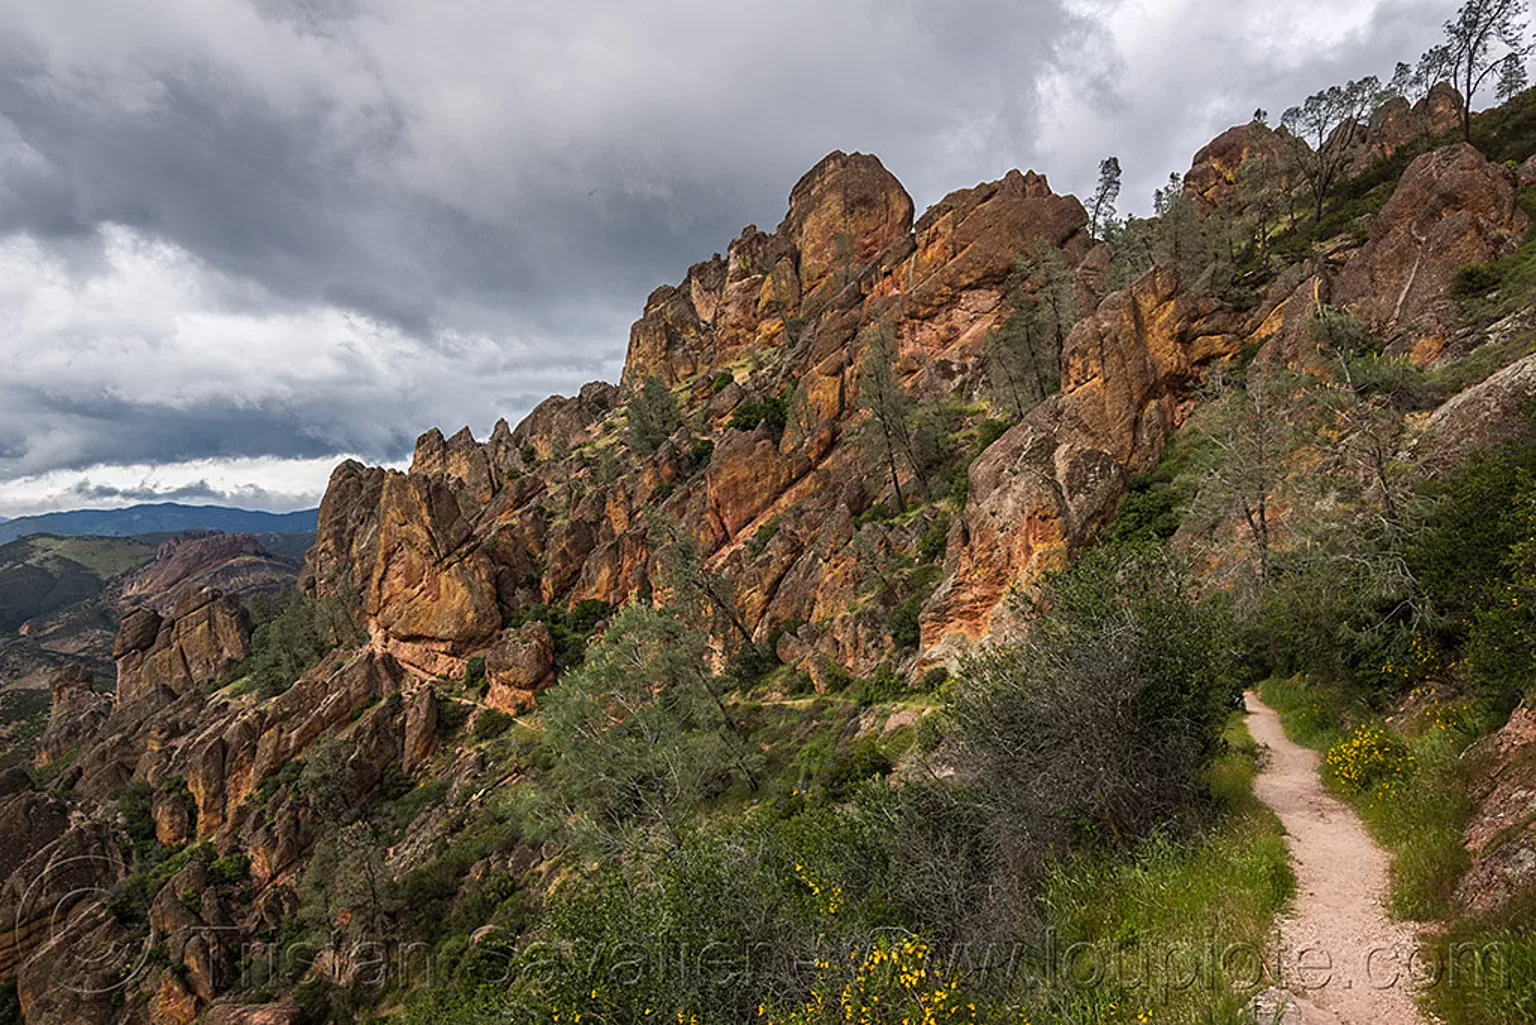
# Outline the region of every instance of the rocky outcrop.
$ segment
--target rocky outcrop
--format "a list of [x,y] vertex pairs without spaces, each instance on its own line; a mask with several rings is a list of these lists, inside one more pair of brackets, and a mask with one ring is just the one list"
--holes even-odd
[[1524,704],[1515,710],[1503,728],[1480,741],[1467,755],[1468,763],[1482,767],[1474,776],[1471,795],[1477,806],[1462,836],[1470,859],[1470,867],[1458,884],[1456,896],[1463,905],[1482,912],[1504,906],[1514,896],[1536,884],[1536,772],[1536,710]]
[[153,562],[136,571],[123,582],[119,602],[130,607],[151,608],[164,615],[172,612],[188,595],[204,589],[216,590],[233,598],[280,591],[296,583],[299,569],[297,562],[274,555],[254,535],[209,533],[183,534],[162,543],[157,550]]
[[802,177],[791,192],[787,217],[778,231],[798,252],[800,286],[806,296],[813,299],[846,286],[845,273],[875,260],[893,242],[910,232],[914,210],[913,202],[898,180],[871,154],[832,152]]
[[385,476],[376,509],[377,553],[363,593],[363,610],[373,631],[393,647],[401,657],[430,673],[440,664],[435,656],[452,656],[489,639],[500,625],[491,564],[480,550],[452,489],[441,478],[391,472]]
[[1432,467],[1449,465],[1479,451],[1486,450],[1527,435],[1531,429],[1527,411],[1536,391],[1536,354],[1517,361],[1448,400],[1435,411],[1415,444],[1416,457]]
[[1112,295],[1073,331],[1064,348],[1062,390],[992,445],[972,464],[965,512],[951,530],[944,579],[922,612],[922,647],[929,662],[943,661],[983,637],[1007,637],[1013,626],[1008,594],[1028,590],[1043,573],[1058,568],[1114,513],[1131,474],[1153,469],[1180,417],[1180,402],[1188,396],[1203,364],[1235,354],[1241,343],[1241,318],[1212,297],[1183,290],[1174,271],[1160,268],[1147,272],[1129,291]]
[[520,451],[531,451],[536,461],[544,461],[565,456],[586,430],[618,405],[618,389],[605,382],[593,382],[583,387],[576,397],[553,396],[538,405],[511,433],[511,443]]
[[94,691],[94,675],[82,667],[70,666],[55,672],[50,680],[50,714],[48,727],[38,742],[34,763],[41,768],[63,759],[82,745],[95,739],[110,713],[113,701],[111,695]]
[[1337,281],[1332,301],[1363,316],[1374,331],[1389,338],[1442,336],[1458,315],[1445,296],[1456,272],[1467,264],[1490,262],[1515,250],[1530,220],[1516,205],[1514,176],[1488,162],[1476,148],[1464,142],[1425,154],[1412,161],[1374,225],[1369,243],[1350,259]]
[[1240,213],[1253,198],[1252,188],[1245,188],[1244,175],[1254,187],[1285,172],[1287,148],[1299,144],[1288,132],[1273,129],[1263,122],[1254,121],[1228,129],[1196,153],[1184,180],[1185,190],[1207,207]]
[[1404,97],[1395,97],[1385,102],[1374,111],[1366,128],[1360,150],[1351,163],[1350,174],[1360,174],[1379,161],[1390,158],[1406,147],[1428,138],[1444,135],[1460,127],[1461,94],[1447,81],[1435,85],[1427,95],[1411,105]]
[[124,618],[112,651],[118,670],[116,705],[129,705],[159,686],[180,695],[199,690],[224,678],[231,668],[246,657],[251,629],[249,618],[239,602],[214,590],[202,589],[185,595],[166,618],[149,608],[130,611]]
[[487,685],[486,703],[492,707],[508,713],[521,713],[532,706],[535,694],[553,684],[555,675],[554,646],[550,633],[543,623],[533,622],[515,630],[506,630],[486,654],[485,669]]

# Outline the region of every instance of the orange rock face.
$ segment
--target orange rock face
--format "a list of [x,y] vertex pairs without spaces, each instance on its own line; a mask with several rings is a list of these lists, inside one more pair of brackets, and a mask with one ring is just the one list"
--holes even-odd
[[1196,153],[1184,180],[1185,190],[1211,207],[1230,210],[1240,208],[1243,201],[1239,180],[1245,165],[1257,164],[1263,173],[1274,173],[1282,169],[1287,146],[1297,145],[1292,137],[1258,122],[1251,122],[1227,130]]
[[913,202],[905,190],[874,156],[859,153],[847,154],[837,151],[824,158],[799,181],[791,192],[788,216],[780,229],[799,253],[799,279],[806,296],[816,296],[845,287],[844,272],[873,260],[892,242],[907,235],[912,226]]
[[1515,204],[1515,182],[1505,169],[1491,165],[1474,146],[1462,143],[1431,152],[1414,159],[1376,220],[1369,243],[1351,258],[1338,280],[1333,302],[1358,312],[1379,333],[1392,338],[1405,332],[1434,332],[1449,315],[1438,309],[1457,270],[1466,264],[1489,262],[1515,249],[1530,220]]
[[492,707],[508,713],[521,713],[532,707],[536,693],[552,685],[555,679],[554,646],[547,628],[542,623],[532,622],[517,630],[507,630],[486,654],[485,672],[488,685],[486,703]]
[[1009,608],[1009,593],[1028,590],[1043,572],[1064,567],[1069,554],[1087,541],[1114,512],[1132,473],[1153,469],[1176,422],[1178,399],[1196,381],[1200,366],[1238,351],[1240,318],[1211,297],[1183,292],[1174,271],[1154,268],[1126,291],[1111,296],[1073,331],[1064,349],[1062,390],[986,450],[971,467],[965,514],[951,533],[944,580],[922,612],[922,644],[928,663],[940,661],[981,638],[1009,636],[1016,621]]
[[165,620],[150,610],[136,610],[125,617],[113,650],[118,670],[116,704],[120,706],[134,702],[159,685],[179,695],[200,689],[223,678],[234,665],[246,657],[251,628],[248,617],[238,602],[213,590],[204,589],[187,595]]

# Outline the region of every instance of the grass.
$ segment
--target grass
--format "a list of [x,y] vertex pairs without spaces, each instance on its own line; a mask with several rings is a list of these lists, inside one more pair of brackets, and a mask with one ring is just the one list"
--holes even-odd
[[1428,941],[1429,963],[1444,968],[1440,984],[1430,989],[1427,1003],[1445,1025],[1515,1025],[1536,1020],[1536,893],[1528,892],[1498,912],[1464,918]]
[[[1371,781],[1356,793],[1324,768],[1324,782],[1355,809],[1377,842],[1391,854],[1391,893],[1388,910],[1396,918],[1414,921],[1441,919],[1452,911],[1452,891],[1468,863],[1461,835],[1474,807],[1468,794],[1469,770],[1460,755],[1479,732],[1476,718],[1459,714],[1460,706],[1433,702],[1385,729],[1399,742],[1404,753],[1398,773]],[[1361,725],[1383,725],[1363,697],[1341,685],[1312,682],[1297,678],[1267,681],[1262,688],[1262,698],[1279,712],[1288,737],[1304,746],[1325,752],[1344,742]]]
[[61,537],[39,536],[30,539],[31,555],[28,561],[34,564],[41,564],[50,559],[66,559],[81,565],[102,578],[109,579],[145,564],[154,557],[155,547],[132,539],[99,537]]
[[1240,718],[1234,717],[1226,732],[1227,749],[1209,768],[1207,781],[1217,812],[1209,829],[1195,838],[1154,838],[1128,858],[1122,852],[1079,858],[1055,870],[1046,884],[1045,902],[1062,951],[1082,943],[1105,968],[1127,970],[1122,978],[1115,971],[1090,988],[1061,975],[1047,990],[1042,1019],[1063,1022],[1133,1021],[1144,1011],[1156,1022],[1240,1022],[1261,977],[1259,958],[1266,952],[1274,918],[1293,896],[1294,884],[1281,823],[1251,792],[1259,753]]

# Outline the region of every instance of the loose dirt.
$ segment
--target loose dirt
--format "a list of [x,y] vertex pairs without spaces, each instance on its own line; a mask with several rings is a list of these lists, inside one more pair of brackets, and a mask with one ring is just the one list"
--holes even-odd
[[[1250,693],[1247,698],[1249,732],[1267,750],[1254,786],[1257,797],[1277,813],[1286,831],[1298,884],[1294,909],[1280,924],[1280,942],[1274,960],[1277,990],[1288,997],[1284,1025],[1419,1025],[1427,1020],[1416,1010],[1413,956],[1417,946],[1413,926],[1390,919],[1386,909],[1389,861],[1352,810],[1322,787],[1317,753],[1293,743],[1285,735],[1278,715]],[[1261,1013],[1259,1021],[1267,1024],[1272,1016]]]

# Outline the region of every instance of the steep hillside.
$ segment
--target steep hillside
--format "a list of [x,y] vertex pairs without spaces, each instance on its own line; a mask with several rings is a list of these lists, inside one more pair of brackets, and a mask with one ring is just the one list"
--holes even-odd
[[[296,596],[270,601],[284,564],[248,537],[177,539],[120,582],[112,694],[78,669],[55,673],[33,773],[0,777],[1,870],[0,965],[26,1023],[424,1021],[1019,1021],[1238,1020],[1260,982],[1220,964],[1198,988],[1116,977],[1084,989],[1050,959],[1058,940],[1109,955],[1222,942],[1263,947],[1292,886],[1280,830],[1250,793],[1257,754],[1232,713],[1242,688],[1270,675],[1385,716],[1427,682],[1478,704],[1488,733],[1525,699],[1501,629],[1529,656],[1524,614],[1485,602],[1484,583],[1529,569],[1517,533],[1530,506],[1526,406],[1536,388],[1530,243],[1535,169],[1489,161],[1530,157],[1529,93],[1478,119],[1477,146],[1450,138],[1458,99],[1441,86],[1415,104],[1394,100],[1343,141],[1349,174],[1313,210],[1298,200],[1304,142],[1256,121],[1221,135],[1159,200],[1159,217],[1091,229],[1083,204],[1029,171],[954,192],[923,214],[873,155],[832,153],[798,181],[772,234],[753,227],[650,297],[631,332],[623,379],[547,400],[515,427],[421,435],[409,473],[345,463],[333,473]],[[1521,712],[1495,741],[1471,891],[1517,901],[1528,877],[1504,874],[1488,822],[1512,829],[1527,729]],[[114,550],[83,546],[74,565],[119,566]],[[23,542],[27,560],[59,558],[47,540]],[[1452,793],[1427,773],[1413,792]],[[976,953],[1010,950],[1006,971]]]

